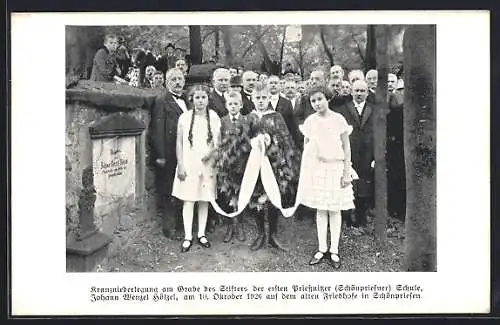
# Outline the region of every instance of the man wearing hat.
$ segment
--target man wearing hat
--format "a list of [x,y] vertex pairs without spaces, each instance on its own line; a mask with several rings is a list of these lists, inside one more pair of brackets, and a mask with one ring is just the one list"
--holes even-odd
[[155,68],[160,71],[165,75],[166,71],[170,69],[175,67],[175,63],[176,59],[174,55],[174,46],[172,43],[168,43],[165,48],[165,52],[162,56],[161,54],[160,58],[157,60]]
[[233,91],[241,92],[243,89],[242,83],[241,76],[237,75],[235,75],[231,77],[230,82],[230,89]]

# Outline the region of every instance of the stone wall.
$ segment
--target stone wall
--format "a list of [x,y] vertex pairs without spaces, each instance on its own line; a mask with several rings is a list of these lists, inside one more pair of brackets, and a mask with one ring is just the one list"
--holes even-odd
[[135,185],[137,189],[134,203],[123,199],[121,204],[114,204],[114,211],[106,211],[106,213],[94,213],[94,225],[103,232],[111,236],[119,223],[122,216],[133,210],[144,209],[145,196],[154,194],[154,171],[149,159],[150,147],[149,131],[150,119],[150,110],[155,96],[159,90],[151,89],[139,89],[127,86],[81,80],[74,88],[66,89],[66,211],[67,215],[66,224],[67,244],[74,242],[79,230],[79,200],[83,189],[82,178],[84,171],[93,168],[92,147],[92,141],[89,126],[107,116],[119,113],[132,117],[143,123],[146,127],[142,135],[135,137],[136,149],[135,159],[138,169]]

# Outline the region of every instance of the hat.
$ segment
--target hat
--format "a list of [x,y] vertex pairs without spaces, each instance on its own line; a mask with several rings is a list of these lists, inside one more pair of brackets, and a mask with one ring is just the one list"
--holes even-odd
[[230,82],[230,86],[238,86],[242,87],[242,81],[241,76],[237,75],[232,77],[231,76]]

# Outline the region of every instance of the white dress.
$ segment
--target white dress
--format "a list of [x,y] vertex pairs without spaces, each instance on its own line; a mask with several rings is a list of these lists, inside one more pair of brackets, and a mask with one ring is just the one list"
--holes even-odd
[[341,134],[345,132],[352,133],[352,127],[348,125],[345,119],[341,114],[334,113],[326,117],[322,117],[317,114],[310,115],[305,121],[301,130],[304,136],[308,140],[304,147],[299,185],[299,189],[301,193],[301,203],[306,206],[317,209],[338,211],[354,208],[352,185],[344,188],[341,187],[341,180],[344,170],[344,154],[341,139]]
[[207,119],[205,115],[194,115],[194,120],[192,134],[192,147],[188,139],[193,112],[193,108],[180,116],[178,123],[182,125],[183,139],[183,162],[186,173],[186,177],[182,182],[177,176],[177,169],[173,184],[172,195],[184,201],[211,201],[215,199],[216,195],[216,172],[213,166],[213,161],[209,160],[206,164],[202,162],[202,158],[212,151],[218,140],[221,124],[220,119],[214,111],[209,110],[210,126],[213,141],[209,144],[207,143],[208,129]]

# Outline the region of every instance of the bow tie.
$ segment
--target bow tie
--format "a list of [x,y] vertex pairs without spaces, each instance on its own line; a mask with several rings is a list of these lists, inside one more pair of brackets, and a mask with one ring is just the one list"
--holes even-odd
[[171,94],[174,98],[178,100],[182,99],[182,95],[176,95],[178,94],[171,93]]

